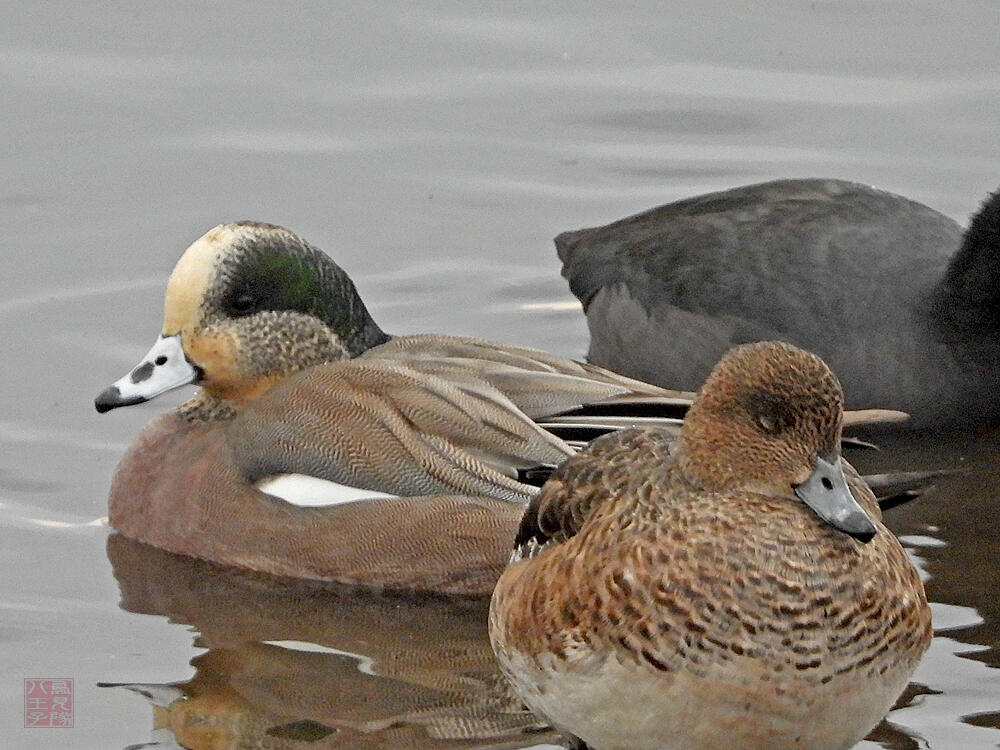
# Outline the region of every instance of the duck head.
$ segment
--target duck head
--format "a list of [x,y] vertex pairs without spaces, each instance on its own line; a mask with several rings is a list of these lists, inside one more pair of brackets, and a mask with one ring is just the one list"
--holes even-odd
[[686,416],[678,446],[678,465],[688,481],[703,490],[722,492],[744,491],[801,501],[825,522],[865,543],[875,535],[876,525],[853,496],[846,480],[839,450],[843,409],[843,393],[837,378],[819,357],[783,342],[763,342],[735,348],[726,353],[710,374]]
[[987,196],[973,217],[963,236],[962,244],[950,261],[946,272],[931,300],[932,319],[935,323],[940,338],[947,343],[987,342],[986,347],[991,368],[996,366],[997,330],[1000,325],[1000,189]]
[[163,330],[151,349],[136,367],[97,396],[94,407],[101,412],[146,401],[168,390],[196,382],[207,394],[232,405],[254,399],[288,374],[307,367],[357,355],[389,338],[373,321],[347,274],[322,252],[285,228],[267,224],[245,222],[216,226],[192,244],[180,258],[166,285]]

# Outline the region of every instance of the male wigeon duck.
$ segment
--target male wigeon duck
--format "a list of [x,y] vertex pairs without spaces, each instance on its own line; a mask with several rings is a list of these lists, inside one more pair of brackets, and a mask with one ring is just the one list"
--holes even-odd
[[931,616],[920,577],[895,536],[884,526],[872,492],[839,453],[843,398],[838,380],[820,358],[786,344],[770,342],[739,347],[724,356],[700,391],[675,442],[656,430],[626,430],[601,437],[558,469],[531,503],[520,528],[512,564],[500,578],[491,601],[490,638],[503,670],[530,708],[594,750],[690,750],[804,748],[812,750],[846,750],[866,735],[892,707],[931,641]]
[[[655,422],[676,428],[691,397],[539,351],[472,339],[434,335],[390,337],[375,323],[346,273],[322,252],[288,230],[273,225],[244,223],[218,226],[188,247],[167,282],[162,333],[139,365],[96,398],[98,412],[138,403],[190,382],[202,390],[176,410],[151,422],[130,447],[114,475],[109,498],[109,523],[122,534],[173,552],[279,575],[451,593],[488,594],[505,563],[523,507],[549,470],[573,453],[573,446],[554,433],[585,440],[615,424],[617,409],[659,410]],[[593,403],[612,415],[559,416]],[[623,423],[643,421],[631,415]]]
[[[543,352],[472,339],[441,336],[389,337],[375,324],[350,279],[330,258],[290,231],[272,225],[243,223],[216,227],[194,243],[179,260],[167,284],[162,334],[140,364],[95,399],[98,412],[138,403],[190,382],[203,387],[191,400],[145,427],[117,468],[109,498],[109,523],[122,534],[173,552],[281,575],[453,593],[488,594],[506,559],[525,502],[538,490],[531,471],[549,470],[574,452],[569,444],[532,420],[554,417],[591,402],[638,401],[681,414],[691,398]],[[574,418],[552,421],[552,429],[578,429]]]
[[829,363],[843,383],[848,407],[855,409],[876,405],[910,412],[914,425],[996,422],[1000,412],[1000,191],[988,196],[966,231],[950,218],[920,203],[860,184],[830,179],[787,179],[735,188],[675,202],[603,226],[562,233],[555,241],[571,290],[583,302],[591,335],[589,361],[645,381],[694,389],[728,346],[776,338],[814,351]]

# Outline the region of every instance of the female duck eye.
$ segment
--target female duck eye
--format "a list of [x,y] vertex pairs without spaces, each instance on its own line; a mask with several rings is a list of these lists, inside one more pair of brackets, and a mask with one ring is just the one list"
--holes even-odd
[[775,434],[779,431],[779,427],[776,421],[770,417],[765,415],[758,415],[756,418],[756,422],[762,431],[771,435]]

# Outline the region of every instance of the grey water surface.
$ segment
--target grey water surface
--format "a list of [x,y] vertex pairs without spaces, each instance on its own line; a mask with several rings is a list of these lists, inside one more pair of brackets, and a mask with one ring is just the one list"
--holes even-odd
[[[346,2],[313,4],[84,2],[4,3],[0,29],[3,267],[0,279],[0,746],[23,748],[228,747],[259,742],[268,747],[524,747],[558,741],[517,709],[491,664],[481,607],[393,602],[351,591],[273,590],[262,581],[112,539],[102,523],[111,471],[141,425],[190,393],[99,416],[91,399],[136,362],[158,334],[165,279],[184,247],[216,223],[247,218],[286,225],[326,250],[353,275],[377,320],[390,332],[435,331],[488,337],[582,357],[588,341],[584,319],[560,276],[551,238],[562,230],[599,223],[699,192],[778,177],[826,176],[859,180],[913,197],[962,221],[1000,181],[1000,8],[994,0],[796,0],[599,3]],[[996,434],[903,437],[860,459],[865,468],[965,467],[925,497],[888,517],[926,569],[938,636],[905,702],[863,747],[974,749],[1000,745],[999,442]],[[74,728],[23,729],[24,678],[74,678]],[[143,683],[131,690],[97,683]]]

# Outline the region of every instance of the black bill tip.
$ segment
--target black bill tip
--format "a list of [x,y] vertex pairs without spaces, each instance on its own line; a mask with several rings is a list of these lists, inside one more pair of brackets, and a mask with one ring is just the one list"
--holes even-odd
[[149,400],[140,396],[135,396],[123,398],[117,385],[112,385],[107,388],[96,397],[94,402],[95,408],[98,413],[104,413],[116,408],[133,405]]
[[862,543],[866,544],[872,540],[876,533],[875,528],[853,531],[845,530],[850,536]]

